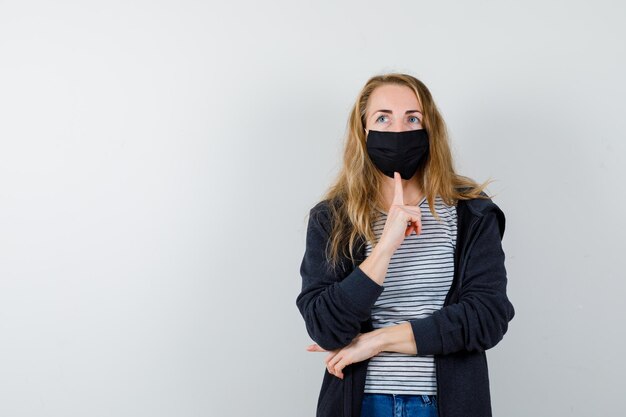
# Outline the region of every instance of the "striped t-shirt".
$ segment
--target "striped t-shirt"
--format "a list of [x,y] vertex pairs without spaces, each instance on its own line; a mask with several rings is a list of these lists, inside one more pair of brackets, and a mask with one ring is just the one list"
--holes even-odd
[[[454,254],[456,245],[457,219],[456,206],[447,206],[438,195],[435,199],[435,209],[442,221],[438,221],[432,214],[425,197],[420,202],[422,230],[420,235],[416,235],[414,231],[406,238],[391,258],[384,284],[384,289],[372,308],[371,316],[374,329],[400,324],[410,319],[427,317],[437,310],[441,309],[452,282],[454,270]],[[418,356],[395,352],[383,351],[369,360],[364,393],[408,394],[413,395],[423,394],[428,395],[436,395],[436,371],[433,355]],[[379,240],[387,218],[386,213],[380,211],[380,216],[373,226],[374,232]],[[368,256],[373,249],[368,241],[366,252]]]

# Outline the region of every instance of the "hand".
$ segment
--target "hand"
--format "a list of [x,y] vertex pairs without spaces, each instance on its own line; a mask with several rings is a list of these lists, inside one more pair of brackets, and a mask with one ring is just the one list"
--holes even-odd
[[[342,370],[347,366],[353,363],[360,362],[370,358],[381,352],[382,341],[380,336],[381,332],[375,330],[370,332],[360,333],[354,338],[350,344],[340,349],[329,351],[329,355],[325,358],[326,367],[329,373],[343,379],[344,376]],[[315,343],[306,347],[309,352],[328,352]]]
[[414,231],[419,235],[422,231],[421,216],[421,211],[419,206],[414,206],[404,205],[403,192],[401,177],[398,172],[394,172],[395,191],[393,200],[387,216],[387,218],[379,244],[390,249],[394,252],[398,249],[406,237]]

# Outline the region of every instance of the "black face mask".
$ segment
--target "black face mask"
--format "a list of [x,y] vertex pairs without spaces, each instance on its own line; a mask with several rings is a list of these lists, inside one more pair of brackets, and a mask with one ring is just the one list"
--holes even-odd
[[415,173],[422,163],[426,161],[429,153],[429,144],[428,135],[425,129],[419,129],[410,131],[398,132],[376,131],[370,130],[367,136],[366,145],[368,154],[376,167],[387,176],[394,178],[394,171],[399,172],[402,178],[406,180],[410,179]]

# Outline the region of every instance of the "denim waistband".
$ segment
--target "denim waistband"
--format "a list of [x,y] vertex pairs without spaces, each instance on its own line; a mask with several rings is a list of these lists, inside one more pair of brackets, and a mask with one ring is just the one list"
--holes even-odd
[[373,397],[379,396],[382,397],[387,397],[391,399],[395,399],[409,401],[416,401],[424,403],[425,405],[433,403],[436,403],[436,395],[416,394],[397,394],[375,393],[364,393],[364,396]]

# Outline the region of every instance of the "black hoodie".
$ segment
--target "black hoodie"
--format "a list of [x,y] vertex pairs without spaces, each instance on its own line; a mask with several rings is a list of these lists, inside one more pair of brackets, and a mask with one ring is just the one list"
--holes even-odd
[[[418,355],[434,355],[436,368],[438,417],[492,417],[487,363],[485,351],[494,346],[502,339],[515,312],[506,294],[507,276],[505,266],[505,256],[501,243],[505,227],[505,217],[501,209],[490,199],[476,199],[457,201],[457,236],[454,278],[442,308],[426,318],[409,320],[414,334]],[[371,309],[384,288],[370,278],[357,266],[365,259],[365,241],[359,238],[356,263],[342,257],[338,268],[331,270],[325,257],[325,249],[330,233],[329,201],[323,200],[310,209],[305,252],[301,265],[302,289],[296,300],[296,304],[305,322],[308,334],[318,345],[327,350],[335,350],[350,344],[357,334],[372,331]],[[343,370],[344,380],[325,371],[318,400],[316,417],[360,417],[368,360],[346,366]]]

